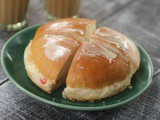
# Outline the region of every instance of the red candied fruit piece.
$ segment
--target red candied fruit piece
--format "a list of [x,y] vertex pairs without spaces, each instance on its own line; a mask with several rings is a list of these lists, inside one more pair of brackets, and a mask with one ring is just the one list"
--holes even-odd
[[40,78],[41,85],[42,84],[46,84],[48,80],[47,78]]

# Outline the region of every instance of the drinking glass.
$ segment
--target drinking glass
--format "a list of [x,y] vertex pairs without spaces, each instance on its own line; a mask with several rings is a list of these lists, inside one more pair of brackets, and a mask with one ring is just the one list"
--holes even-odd
[[22,29],[26,24],[26,16],[29,0],[0,0],[0,29],[3,30],[11,31],[16,30]]
[[45,6],[47,18],[50,20],[58,19],[61,18],[74,17],[78,17],[78,11],[80,7],[81,1],[82,0],[46,0]]

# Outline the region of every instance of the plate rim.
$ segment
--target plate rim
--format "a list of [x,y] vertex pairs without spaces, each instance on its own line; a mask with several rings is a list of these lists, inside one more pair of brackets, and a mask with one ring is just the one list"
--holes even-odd
[[15,86],[25,93],[31,97],[44,103],[45,103],[56,106],[57,107],[73,110],[90,111],[102,110],[114,108],[120,106],[129,102],[135,99],[143,93],[150,85],[152,81],[153,73],[154,72],[153,65],[152,61],[149,55],[146,51],[141,45],[134,41],[134,42],[136,45],[137,46],[144,52],[148,59],[150,66],[151,70],[149,71],[151,71],[148,79],[149,81],[149,83],[145,86],[143,88],[140,92],[137,93],[133,96],[125,100],[118,103],[113,104],[104,106],[105,105],[101,106],[92,107],[79,106],[75,106],[69,105],[58,103],[54,101],[50,101],[35,94],[27,90],[17,83],[15,79],[14,81],[14,78],[9,74],[4,62],[4,52],[6,49],[6,48],[10,42],[14,41],[15,40],[14,38],[20,34],[24,32],[37,27],[43,24],[36,24],[38,25],[34,25],[26,28],[18,32],[9,38],[5,44],[4,45],[1,52],[1,62],[2,68],[4,72],[8,78],[12,83],[14,83]]

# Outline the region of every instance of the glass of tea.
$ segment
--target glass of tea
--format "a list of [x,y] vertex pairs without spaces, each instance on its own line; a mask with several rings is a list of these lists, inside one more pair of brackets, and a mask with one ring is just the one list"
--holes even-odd
[[81,1],[82,0],[46,0],[45,4],[46,14],[48,19],[51,20],[62,18],[73,17],[78,17],[78,11],[80,7]]
[[22,29],[26,24],[26,16],[29,0],[0,0],[0,29],[3,30],[11,31],[16,30]]

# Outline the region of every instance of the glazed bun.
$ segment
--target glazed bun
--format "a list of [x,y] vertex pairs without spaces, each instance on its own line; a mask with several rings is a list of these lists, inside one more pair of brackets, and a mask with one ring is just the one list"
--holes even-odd
[[27,47],[24,54],[24,60],[27,73],[31,80],[40,88],[48,93],[50,93],[61,86],[64,83],[66,83],[66,87],[62,93],[64,97],[72,100],[87,101],[85,100],[92,101],[112,96],[121,92],[130,86],[131,76],[136,72],[139,67],[140,63],[140,55],[138,50],[134,43],[130,39],[116,31],[109,28],[103,27],[96,28],[96,22],[93,20],[84,19],[80,18],[69,18],[57,20],[47,23],[39,28],[36,33],[34,38]]

